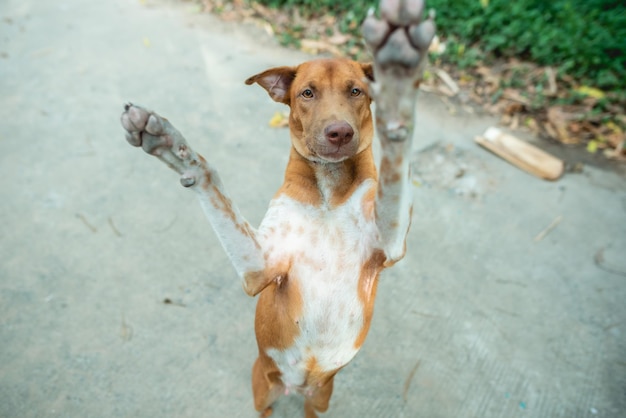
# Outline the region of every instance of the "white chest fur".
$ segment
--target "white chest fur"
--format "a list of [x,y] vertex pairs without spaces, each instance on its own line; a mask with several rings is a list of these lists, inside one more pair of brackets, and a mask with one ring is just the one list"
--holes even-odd
[[302,316],[296,319],[300,332],[291,347],[281,350],[270,348],[266,350],[283,374],[283,382],[288,386],[300,386],[305,383],[307,367],[313,360],[320,371],[332,371],[347,364],[359,350],[355,343],[364,325],[363,302],[359,297],[359,282],[364,265],[379,244],[379,235],[374,219],[369,219],[364,210],[364,197],[376,184],[372,181],[366,181],[356,189],[355,193],[342,205],[332,209],[302,204],[282,195],[273,201],[259,230],[267,265],[288,265],[288,280],[295,280],[302,296]]

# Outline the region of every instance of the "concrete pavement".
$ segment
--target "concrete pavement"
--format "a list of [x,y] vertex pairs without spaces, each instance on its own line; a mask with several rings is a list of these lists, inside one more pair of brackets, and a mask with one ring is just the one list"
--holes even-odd
[[[281,180],[289,146],[287,130],[269,128],[267,121],[284,107],[271,101],[263,90],[242,84],[247,77],[271,66],[298,63],[311,57],[279,48],[261,29],[219,22],[211,16],[195,14],[192,4],[111,0],[107,2],[7,0],[0,5],[0,417],[254,417],[249,380],[256,349],[253,332],[254,301],[246,296],[192,194],[179,186],[177,176],[155,160],[126,144],[118,119],[124,102],[130,100],[153,108],[173,121],[195,148],[215,163],[234,199],[251,222],[258,223]],[[423,94],[419,106],[419,136],[415,146],[415,213],[405,260],[383,275],[372,327],[364,348],[337,379],[328,417],[626,417],[626,183],[623,176],[591,167],[553,183],[542,182],[508,165],[475,145],[471,139],[496,121],[467,114],[451,116],[439,98]],[[275,417],[300,417],[301,401],[293,396],[280,403]],[[559,223],[540,240],[535,238],[555,220]]]

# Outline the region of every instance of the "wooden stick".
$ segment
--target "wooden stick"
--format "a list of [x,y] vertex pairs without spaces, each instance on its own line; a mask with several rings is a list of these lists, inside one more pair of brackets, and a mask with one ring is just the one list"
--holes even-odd
[[540,178],[553,181],[558,179],[564,173],[564,162],[559,159],[528,143],[521,140],[494,127],[489,127],[483,136],[476,136],[475,141],[479,144],[517,167],[526,171]]

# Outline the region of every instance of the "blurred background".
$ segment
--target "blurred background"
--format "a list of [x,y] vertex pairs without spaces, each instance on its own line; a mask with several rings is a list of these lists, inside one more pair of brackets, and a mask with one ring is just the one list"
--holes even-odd
[[[626,2],[614,0],[556,0],[547,2],[539,0],[429,0],[426,7],[435,11],[439,37],[431,49],[431,63],[437,69],[426,73],[431,88],[465,106],[477,106],[502,118],[502,124],[514,129],[522,129],[553,142],[584,147],[591,154],[600,153],[612,160],[624,161],[625,154],[626,106]],[[288,0],[230,1],[197,0],[200,9],[213,12],[228,20],[258,20],[285,45],[311,52],[323,52],[365,60],[369,57],[359,37],[360,24],[369,10],[377,11],[378,1]]]

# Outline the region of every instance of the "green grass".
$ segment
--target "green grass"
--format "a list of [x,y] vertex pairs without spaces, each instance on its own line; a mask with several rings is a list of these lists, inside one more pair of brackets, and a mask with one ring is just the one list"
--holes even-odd
[[[498,58],[516,57],[540,64],[557,68],[560,74],[567,74],[576,78],[580,83],[598,87],[607,90],[626,91],[626,4],[621,0],[515,0],[427,0],[427,7],[436,9],[438,31],[448,42],[448,49],[443,59],[462,67],[470,66],[489,57]],[[298,7],[306,17],[330,13],[338,17],[340,29],[346,32],[356,32],[368,9],[377,5],[378,1],[366,0],[259,0],[260,3],[273,7],[287,8]]]

